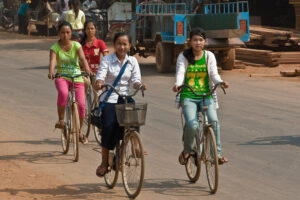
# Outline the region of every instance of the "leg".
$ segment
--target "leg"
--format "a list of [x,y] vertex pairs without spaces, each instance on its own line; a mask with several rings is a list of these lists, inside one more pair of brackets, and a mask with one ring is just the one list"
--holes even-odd
[[106,174],[108,166],[108,158],[109,150],[106,148],[102,147],[102,161],[101,163],[98,167],[96,171],[96,175],[100,177],[102,177]]
[[62,78],[57,78],[55,81],[56,88],[58,92],[57,104],[57,108],[59,121],[56,125],[57,128],[63,128],[64,125],[65,109],[66,111],[65,107],[67,103],[68,97],[68,88],[69,86],[67,80],[66,80]]
[[78,109],[80,121],[80,134],[79,136],[82,143],[87,143],[87,139],[83,137],[82,133],[81,132],[81,128],[83,124],[83,122],[85,115],[85,90],[84,83],[75,83],[74,86],[76,90],[75,94],[75,98],[79,105]]
[[199,127],[198,123],[197,114],[198,107],[197,104],[199,100],[195,100],[187,98],[185,99],[184,99],[182,108],[185,121],[184,136],[184,152],[189,153],[193,150],[194,138],[198,131],[199,131]]
[[212,124],[213,126],[214,133],[215,135],[217,148],[217,152],[220,157],[221,153],[221,149],[220,132],[220,128],[215,105],[213,99],[206,99],[206,104],[208,107],[207,113],[208,115],[208,122]]
[[85,97],[86,95],[87,97],[88,90],[91,83],[90,79],[88,78],[90,77],[83,77],[84,81]]

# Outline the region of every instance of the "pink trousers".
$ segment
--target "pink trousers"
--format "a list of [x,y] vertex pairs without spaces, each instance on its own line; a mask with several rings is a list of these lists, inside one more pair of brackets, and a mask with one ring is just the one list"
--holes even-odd
[[[57,78],[55,81],[56,88],[58,92],[58,96],[57,103],[58,106],[66,106],[68,98],[69,93],[69,89],[71,89],[72,83],[72,82],[67,80],[63,78]],[[76,90],[75,94],[75,98],[79,105],[79,116],[80,118],[84,118],[85,116],[85,94],[84,83],[80,83],[76,82],[74,85],[74,86]]]

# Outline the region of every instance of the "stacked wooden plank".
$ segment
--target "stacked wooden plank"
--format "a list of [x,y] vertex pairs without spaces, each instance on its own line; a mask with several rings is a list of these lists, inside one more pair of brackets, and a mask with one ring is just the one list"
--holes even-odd
[[277,53],[269,50],[261,50],[245,48],[237,48],[236,51],[236,59],[252,63],[257,63],[265,65],[265,66],[274,67],[279,65],[279,60],[280,54]]
[[300,49],[300,36],[299,34],[295,34],[293,31],[289,30],[278,30],[278,28],[268,28],[257,26],[250,26],[250,40],[246,45],[249,47],[256,47],[265,48],[263,47],[270,48],[276,50],[296,50]]
[[300,63],[300,51],[295,51],[297,52],[277,52],[280,54],[280,58],[278,60],[280,64],[296,64]]

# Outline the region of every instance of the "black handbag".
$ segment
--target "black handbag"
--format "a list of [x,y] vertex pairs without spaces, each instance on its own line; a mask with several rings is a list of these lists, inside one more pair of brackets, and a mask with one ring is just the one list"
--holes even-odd
[[[107,93],[105,97],[103,102],[101,102],[99,106],[94,108],[91,112],[90,116],[91,122],[91,124],[99,128],[99,129],[102,128],[102,121],[101,119],[102,109],[107,101],[109,97],[113,91],[113,90],[114,89],[110,88]],[[126,62],[122,67],[117,77],[112,85],[114,86],[112,87],[116,87],[117,83],[120,81],[121,77],[123,74],[125,70],[128,63],[128,61],[126,61]]]

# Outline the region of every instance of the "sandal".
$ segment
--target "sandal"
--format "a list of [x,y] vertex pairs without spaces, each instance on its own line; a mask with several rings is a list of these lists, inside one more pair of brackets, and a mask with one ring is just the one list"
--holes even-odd
[[181,153],[182,154],[180,154],[178,159],[180,164],[182,165],[186,165],[187,162],[190,156],[190,154],[188,154],[188,157],[185,157],[185,154],[183,150]]
[[218,164],[221,165],[228,162],[228,159],[227,158],[223,156],[219,156],[218,159]]
[[58,120],[60,121],[56,122],[55,127],[56,128],[60,129],[64,129],[65,127],[65,121],[63,120]]
[[99,177],[103,177],[108,171],[108,167],[106,166],[99,165],[97,169],[96,170],[96,175]]
[[81,135],[83,136],[79,136],[79,141],[83,144],[87,144],[88,142],[88,141],[85,135]]

